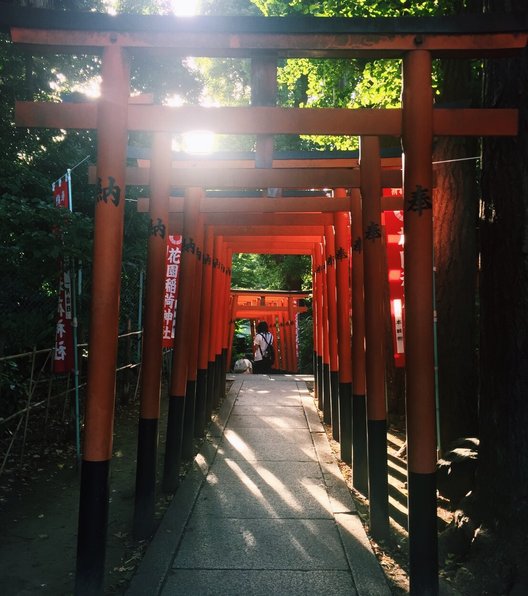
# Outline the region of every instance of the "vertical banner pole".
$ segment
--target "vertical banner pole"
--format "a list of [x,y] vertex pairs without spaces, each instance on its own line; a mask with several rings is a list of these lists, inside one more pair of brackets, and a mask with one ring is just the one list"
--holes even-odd
[[438,569],[436,503],[436,460],[434,362],[433,299],[432,146],[433,101],[431,83],[431,54],[424,49],[407,53],[403,62],[403,120],[404,178],[405,288],[406,312],[405,327],[407,444],[408,464],[410,594],[425,596],[438,594]]
[[97,185],[96,193],[91,312],[84,448],[81,477],[75,594],[80,595],[104,594],[104,569],[109,497],[109,474],[113,432],[119,313],[125,194],[125,174],[127,143],[127,122],[129,87],[129,70],[123,48],[116,46],[108,46],[103,49],[101,95],[98,108]]

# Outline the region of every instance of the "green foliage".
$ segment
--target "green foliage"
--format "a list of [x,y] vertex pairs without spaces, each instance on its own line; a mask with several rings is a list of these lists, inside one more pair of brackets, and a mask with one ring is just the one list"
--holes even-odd
[[313,313],[309,302],[309,310],[305,313],[300,314],[298,318],[298,330],[299,352],[299,357],[298,361],[299,365],[299,372],[307,374],[313,374]]
[[82,214],[73,214],[64,209],[56,209],[51,200],[45,201],[39,198],[29,199],[4,193],[0,198],[0,274],[2,281],[0,288],[0,349],[11,353],[37,345],[51,345],[53,340],[55,314],[57,309],[58,267],[59,257],[66,259],[84,258],[91,234],[91,222]]
[[237,360],[246,356],[247,355],[252,355],[253,350],[252,347],[252,340],[250,324],[249,320],[245,319],[235,320],[235,326],[232,351],[232,361],[231,365]]
[[297,290],[306,290],[311,288],[311,262],[309,257],[300,255],[272,255],[237,253],[233,255],[232,268],[232,288],[237,289],[280,290],[292,291]]
[[250,77],[250,61],[242,59],[220,58],[196,58],[195,63],[201,74],[202,80],[207,84],[207,96],[216,104],[224,106],[230,106],[249,105],[251,96]]
[[201,12],[207,15],[226,16],[233,15],[248,16],[260,14],[258,8],[253,4],[251,0],[201,0]]

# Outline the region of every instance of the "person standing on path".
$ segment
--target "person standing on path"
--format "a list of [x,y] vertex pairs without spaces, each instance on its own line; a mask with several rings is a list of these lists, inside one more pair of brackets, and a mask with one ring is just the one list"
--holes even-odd
[[273,335],[269,332],[268,325],[265,321],[260,321],[257,326],[257,332],[254,338],[253,347],[254,345],[254,359],[253,370],[254,374],[270,374],[274,358],[273,357]]

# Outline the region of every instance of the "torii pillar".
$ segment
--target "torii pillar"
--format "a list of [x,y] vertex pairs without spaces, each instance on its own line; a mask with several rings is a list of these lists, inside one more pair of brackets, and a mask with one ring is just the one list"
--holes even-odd
[[365,337],[364,271],[363,253],[361,197],[358,189],[352,188],[351,193],[351,231],[352,253],[352,360],[353,382],[352,409],[352,454],[353,484],[354,488],[364,495],[368,496],[368,469],[367,436],[366,390]]
[[214,235],[211,226],[207,226],[205,231],[204,250],[202,257],[202,297],[200,305],[200,336],[196,390],[196,408],[195,435],[197,438],[203,436],[208,417],[207,398],[207,378],[212,375],[208,361],[209,347],[211,340],[211,310],[213,301],[212,298],[212,257],[214,242]]
[[365,327],[366,349],[366,377],[368,433],[369,491],[370,525],[373,537],[378,540],[389,538],[388,485],[386,400],[385,389],[385,347],[384,334],[385,324],[384,291],[386,280],[385,264],[386,258],[381,225],[381,163],[378,137],[360,137],[360,159],[363,235]]
[[141,539],[149,537],[153,531],[154,523],[156,478],[162,358],[163,308],[166,272],[166,262],[167,242],[169,231],[169,209],[171,150],[171,137],[169,133],[154,133],[153,138],[150,189],[150,232],[148,242],[146,290],[146,304],[144,326],[142,357],[142,377],[138,434],[135,503],[133,528],[135,537]]
[[174,493],[179,485],[180,468],[182,459],[185,407],[189,366],[189,348],[192,331],[192,319],[194,314],[193,301],[193,292],[195,277],[196,246],[193,240],[196,222],[199,218],[201,188],[190,188],[186,190],[184,205],[183,238],[180,271],[180,282],[176,315],[176,323],[171,375],[163,479],[163,487],[166,493]]
[[438,594],[437,518],[436,507],[436,434],[435,411],[433,309],[432,149],[433,129],[433,103],[431,81],[431,53],[425,50],[408,52],[403,61],[403,116],[404,182],[405,284],[406,324],[405,328],[407,441],[410,590],[411,594],[426,596]]
[[332,436],[334,440],[339,441],[340,432],[339,425],[339,376],[338,343],[337,302],[336,275],[335,240],[335,230],[333,225],[328,225],[324,226],[325,244],[326,274],[326,292],[328,307],[328,335],[330,359],[330,394],[329,398],[330,410],[330,418],[332,429]]
[[[336,252],[337,302],[338,332],[339,370],[339,435],[341,460],[351,465],[352,457],[352,366],[350,312],[350,212],[339,212],[334,215],[336,238]],[[346,196],[346,189],[336,189],[334,196]]]
[[98,126],[97,167],[98,182],[96,199],[93,256],[93,278],[90,325],[88,375],[85,420],[85,434],[81,478],[75,590],[76,595],[103,594],[107,524],[109,501],[109,474],[113,434],[121,272],[123,238],[125,173],[127,145],[127,123],[129,88],[129,67],[123,48],[116,46],[108,46],[103,49],[101,94],[97,115]]

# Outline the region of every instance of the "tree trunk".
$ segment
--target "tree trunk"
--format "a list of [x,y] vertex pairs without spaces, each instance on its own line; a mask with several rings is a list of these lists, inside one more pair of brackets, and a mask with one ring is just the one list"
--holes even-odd
[[[520,108],[519,136],[509,139],[488,139],[483,142],[482,219],[481,322],[481,382],[480,417],[481,439],[479,469],[477,483],[484,519],[509,525],[520,534],[526,534],[528,518],[528,54],[525,50],[519,57],[500,60],[489,60],[485,69],[484,99],[487,107],[509,107]],[[528,17],[525,0],[488,0],[489,11],[514,11]]]
[[[434,225],[435,293],[437,317],[437,359],[440,413],[440,444],[443,449],[456,438],[466,436],[477,436],[477,403],[476,314],[477,242],[478,200],[476,181],[476,160],[470,159],[477,155],[477,142],[468,138],[440,137],[435,144],[433,161],[440,162],[434,165],[436,184],[433,207]],[[469,104],[472,93],[470,85],[473,78],[469,61],[446,60],[442,65],[444,80],[441,102],[455,101]],[[459,159],[466,161],[451,161]]]

